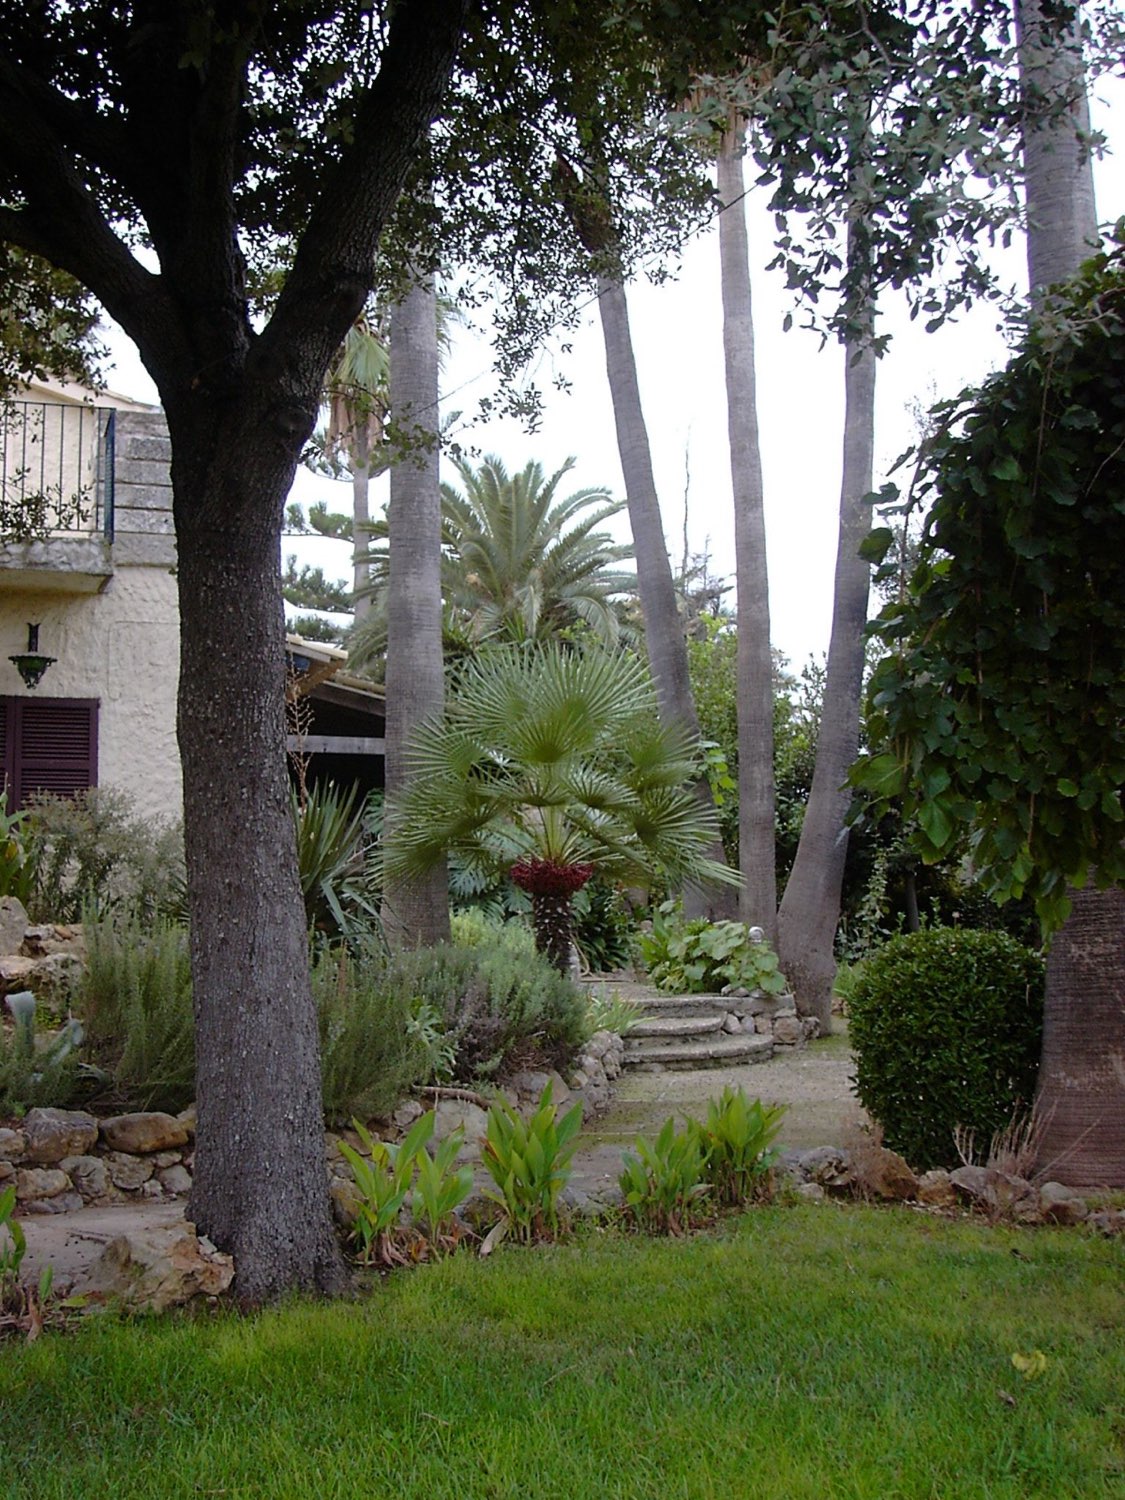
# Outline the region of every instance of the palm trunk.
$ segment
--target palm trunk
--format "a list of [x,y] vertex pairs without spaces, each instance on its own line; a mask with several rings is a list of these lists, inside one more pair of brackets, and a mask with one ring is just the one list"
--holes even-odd
[[744,884],[739,898],[742,921],[761,926],[771,942],[776,942],[775,799],[773,757],[773,690],[763,480],[756,401],[754,334],[742,163],[744,131],[740,127],[727,133],[718,161],[719,225],[728,424],[734,512],[737,591],[737,701],[739,757],[739,847]]
[[[408,437],[419,436],[391,468],[389,509],[389,570],[387,612],[385,783],[387,796],[387,838],[394,837],[394,799],[406,786],[405,752],[410,735],[423,719],[441,712],[444,695],[440,561],[441,516],[439,482],[438,413],[438,356],[436,298],[431,284],[414,287],[391,312],[390,402],[397,427]],[[449,939],[449,922],[446,868],[443,862],[427,875],[409,880],[388,880],[384,888],[383,919],[391,945],[416,947]]]
[[[1056,1179],[1075,1184],[1125,1186],[1125,982],[1121,968],[1125,944],[1125,895],[1120,891],[1072,890],[1073,912],[1053,940],[1048,961],[1042,1050],[1036,1106],[1042,1123],[1037,1165]],[[1069,100],[1067,110],[1048,122],[1024,125],[1024,158],[1028,220],[1027,250],[1032,303],[1042,302],[1045,287],[1071,276],[1098,243],[1092,163],[1078,136],[1090,127],[1076,14],[1064,29],[1044,11],[1040,0],[1015,0],[1021,80],[1030,107],[1045,96]]]
[[367,528],[370,517],[369,507],[370,471],[370,421],[365,419],[357,446],[352,455],[353,540],[353,605],[354,621],[358,625],[370,611],[371,601],[368,591],[370,576],[370,564],[364,559],[372,540]]
[[1059,1182],[1085,1187],[1125,1187],[1125,890],[1072,891],[1072,913],[1053,941],[1048,959],[1042,1052],[1036,1103],[1042,1134],[1037,1153],[1037,1168]]
[[221,446],[171,413],[181,632],[178,729],[183,775],[197,1070],[198,1133],[190,1216],[201,1232],[235,1257],[237,1294],[254,1303],[296,1286],[335,1292],[343,1283],[343,1266],[332,1225],[326,1188],[317,1019],[309,982],[307,934],[299,884],[285,757],[284,619],[280,586],[280,525],[295,461],[228,431]]
[[[835,963],[833,948],[838,920],[848,837],[845,817],[851,798],[844,781],[858,749],[870,568],[859,555],[859,546],[871,527],[871,511],[865,499],[872,489],[876,357],[870,341],[874,323],[873,303],[856,339],[845,342],[845,418],[842,481],[832,623],[824,699],[812,783],[796,855],[779,910],[779,956],[802,1013],[815,1016],[824,1032],[829,1028]],[[849,258],[862,253],[861,236],[853,223],[849,230]]]
[[1025,119],[1023,145],[1028,228],[1027,243],[1030,288],[1035,295],[1048,285],[1068,278],[1097,248],[1098,240],[1091,158],[1082,140],[1089,135],[1090,124],[1077,11],[1066,25],[1039,0],[1015,0],[1020,72],[1026,110],[1031,115],[1051,101],[1059,101],[1063,110],[1039,121]]
[[[644,618],[647,655],[664,722],[677,724],[698,737],[699,725],[692,695],[685,638],[679,614],[652,466],[651,453],[641,402],[623,281],[603,272],[598,278],[599,305],[608,375],[637,568],[638,591]],[[725,887],[707,891],[692,887],[684,892],[684,909],[693,915],[733,916],[733,897]],[[706,780],[697,783],[698,800],[713,816],[713,800]],[[708,857],[726,863],[721,841],[717,836]]]

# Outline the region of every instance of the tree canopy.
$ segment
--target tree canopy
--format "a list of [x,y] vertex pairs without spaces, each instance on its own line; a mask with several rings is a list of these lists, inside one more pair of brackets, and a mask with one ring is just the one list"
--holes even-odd
[[[923,855],[937,860],[968,827],[972,865],[999,898],[1031,894],[1047,926],[1058,925],[1068,910],[1065,885],[1125,883],[1125,682],[1121,670],[1121,643],[1125,636],[1125,241],[1119,228],[1116,248],[1091,260],[1069,287],[1059,288],[1004,370],[938,410],[940,427],[924,448],[909,505],[930,505],[916,565],[900,597],[886,605],[871,630],[889,651],[870,681],[869,730],[881,750],[860,760],[851,779],[884,801],[901,796],[917,822]],[[890,545],[890,529],[873,534],[874,547]]]

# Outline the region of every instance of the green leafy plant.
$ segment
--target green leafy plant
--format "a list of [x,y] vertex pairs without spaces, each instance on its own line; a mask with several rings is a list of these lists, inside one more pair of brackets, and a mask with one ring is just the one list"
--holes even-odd
[[750,1100],[743,1090],[727,1086],[718,1100],[709,1101],[706,1119],[702,1122],[691,1120],[690,1127],[697,1134],[703,1154],[705,1176],[712,1189],[713,1201],[722,1206],[734,1207],[752,1200],[777,1156],[772,1146],[781,1126],[786,1106],[764,1106],[760,1099]]
[[423,1148],[417,1155],[417,1176],[412,1199],[415,1218],[424,1223],[430,1254],[439,1255],[456,1244],[459,1237],[455,1229],[454,1212],[468,1197],[473,1187],[473,1171],[468,1165],[456,1166],[456,1159],[464,1140],[464,1128],[458,1127],[439,1144],[433,1155]]
[[364,1264],[388,1266],[405,1263],[406,1257],[401,1250],[400,1215],[410,1193],[417,1160],[433,1133],[435,1122],[434,1111],[428,1111],[417,1120],[401,1143],[388,1143],[375,1139],[360,1121],[353,1119],[352,1123],[366,1154],[345,1141],[339,1142],[339,1149],[352,1169],[358,1196],[355,1237],[359,1244],[359,1258]]
[[342,792],[331,783],[310,785],[301,802],[295,790],[291,792],[292,810],[297,832],[297,850],[300,881],[309,929],[333,938],[350,936],[357,928],[368,929],[378,926],[378,901],[367,846],[370,841],[367,807],[359,801],[355,785]]
[[689,1127],[677,1132],[674,1119],[670,1116],[653,1142],[639,1136],[634,1145],[635,1154],[624,1153],[622,1174],[619,1179],[626,1216],[647,1232],[681,1235],[699,1219],[702,1202],[711,1189],[705,1180],[705,1155],[699,1132]]
[[533,1113],[526,1121],[504,1098],[497,1099],[489,1110],[482,1162],[499,1191],[486,1191],[488,1196],[502,1207],[505,1230],[524,1244],[555,1235],[559,1228],[559,1197],[570,1176],[569,1162],[574,1152],[582,1118],[581,1104],[577,1103],[560,1119],[552,1098],[552,1087],[548,1082]]
[[619,885],[595,875],[573,898],[573,937],[583,963],[590,971],[602,973],[612,972],[627,967],[630,960],[635,919]]
[[780,969],[776,954],[765,941],[751,941],[749,927],[737,921],[708,922],[705,918],[684,919],[677,901],[667,901],[654,910],[650,931],[637,935],[638,953],[652,981],[664,990],[682,993],[714,993],[729,987],[777,995],[787,991],[787,982]]
[[0,1192],[0,1308],[4,1305],[8,1294],[14,1284],[18,1284],[19,1273],[26,1250],[26,1239],[21,1226],[14,1216],[16,1204],[16,1192],[14,1184]]
[[849,1033],[856,1061],[856,1091],[862,1103],[883,1128],[886,1143],[918,1168],[957,1164],[954,1130],[959,1126],[985,1140],[1009,1121],[1021,1101],[1026,1106],[1033,1096],[1039,1060],[1043,1009],[1044,973],[1042,959],[1003,933],[935,928],[896,938],[866,959],[849,996]]
[[27,908],[32,899],[38,864],[34,845],[29,843],[26,826],[28,815],[25,809],[9,813],[7,806],[7,788],[0,792],[0,898],[15,897]]
[[586,1022],[589,1036],[601,1030],[607,1030],[623,1037],[645,1016],[645,1007],[639,1002],[622,996],[618,990],[602,991],[590,996],[587,1007]]

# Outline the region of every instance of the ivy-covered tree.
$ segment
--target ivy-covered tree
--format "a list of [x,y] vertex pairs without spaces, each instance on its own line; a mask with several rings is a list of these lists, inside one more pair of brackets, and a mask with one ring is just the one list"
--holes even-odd
[[[1051,1102],[1073,1127],[1056,1169],[1089,1182],[1125,1183],[1125,1089],[1121,1084],[1123,961],[1125,953],[1125,681],[1121,669],[1125,604],[1125,239],[1109,252],[1092,259],[1071,286],[1052,295],[1005,370],[941,410],[941,425],[924,450],[913,501],[930,504],[917,565],[902,596],[885,606],[873,628],[888,653],[871,679],[869,713],[881,752],[860,760],[851,779],[880,800],[902,799],[926,859],[937,860],[967,829],[975,875],[999,899],[1031,895],[1048,930],[1058,927],[1071,908],[1068,887],[1117,889],[1070,956],[1083,970],[1068,999],[1072,1088],[1080,1116],[1062,1098]],[[1065,976],[1057,964],[1048,977],[1048,993]]]

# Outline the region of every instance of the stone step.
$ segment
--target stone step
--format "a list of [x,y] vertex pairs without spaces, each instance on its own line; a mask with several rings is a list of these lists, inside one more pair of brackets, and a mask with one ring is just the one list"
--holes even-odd
[[765,1062],[773,1056],[774,1045],[771,1037],[753,1034],[728,1035],[719,1033],[701,1041],[650,1042],[634,1050],[627,1050],[623,1059],[625,1067],[656,1068],[701,1068]]
[[721,1031],[726,1017],[722,1014],[703,1012],[685,1015],[664,1015],[642,1019],[633,1025],[626,1037],[626,1050],[635,1050],[637,1044],[644,1039],[669,1040],[698,1036]]

